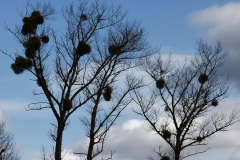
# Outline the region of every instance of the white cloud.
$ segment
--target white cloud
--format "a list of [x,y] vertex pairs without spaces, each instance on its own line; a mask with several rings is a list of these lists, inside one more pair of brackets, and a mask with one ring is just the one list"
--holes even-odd
[[[240,12],[239,7],[240,9],[240,3],[238,2],[231,2],[222,6],[216,5],[213,6],[203,10],[197,11],[193,13],[192,12],[193,19],[194,20],[192,20],[195,25],[210,25],[221,24],[223,21],[236,22],[239,20],[239,17],[237,13],[239,13]],[[229,18],[233,18],[234,19],[229,19]]]
[[129,132],[134,131],[132,130],[137,129],[144,125],[144,121],[141,121],[136,119],[132,119],[128,121],[127,120],[124,124],[123,122],[122,128],[124,131]]
[[[159,137],[156,133],[147,131],[148,127],[148,122],[144,120],[134,119],[130,119],[126,121],[121,125],[115,126],[110,130],[108,138],[105,145],[104,151],[99,157],[99,159],[104,158],[108,158],[111,152],[111,151],[115,151],[114,156],[113,154],[113,159],[118,160],[130,160],[134,159],[143,160],[147,159],[148,156],[153,153],[151,148],[161,145],[166,146],[165,142]],[[201,149],[203,150],[210,147],[210,150],[205,153],[193,157],[199,160],[203,160],[203,157],[211,157],[212,159],[217,158],[221,160],[226,160],[227,157],[229,160],[236,160],[236,157],[239,156],[237,150],[240,146],[240,142],[235,139],[240,133],[240,125],[235,125],[230,127],[228,132],[216,133],[212,138],[207,141],[209,145],[205,146],[195,147],[191,147],[184,151],[186,155],[189,151],[189,153],[194,153],[196,150]],[[232,102],[233,98],[228,101],[225,101],[223,105],[218,106],[220,112],[226,110],[226,106],[228,111],[235,106]],[[87,144],[88,140],[81,140],[74,145],[73,150],[78,151],[85,148],[86,149]],[[236,101],[235,105],[240,101]],[[232,155],[232,159],[229,159],[231,157]],[[217,110],[213,110],[213,112]]]
[[88,144],[89,144],[89,139],[83,139],[81,140],[80,140],[74,144],[73,144],[71,148],[73,149],[73,152],[78,153],[82,152],[80,153],[86,153]]
[[225,64],[225,68],[222,69],[226,70],[231,75],[231,79],[234,83],[234,85],[240,89],[240,76],[239,72],[237,68],[240,68],[240,62],[239,64],[240,54],[240,2],[231,2],[221,6],[217,5],[216,5],[190,14],[190,18],[191,22],[195,27],[200,28],[204,28],[204,30],[207,30],[207,38],[210,42],[214,42],[214,43],[219,40],[220,40],[223,45],[225,50],[230,52],[229,53],[227,60]]
[[[152,147],[154,147],[165,142],[154,133],[152,132],[148,132],[146,129],[148,128],[148,124],[145,120],[131,119],[126,121],[121,125],[112,127],[109,133],[105,146],[104,151],[99,157],[99,159],[104,158],[109,158],[111,151],[115,151],[114,156],[113,154],[113,159],[118,160],[130,160],[135,159],[142,160],[146,160],[148,156],[151,152]],[[88,140],[81,140],[74,145],[74,149],[75,151],[81,149],[86,148],[86,143],[84,143]]]
[[74,154],[73,155],[73,150],[69,149],[71,150],[64,149],[66,150],[63,150],[62,156],[63,154],[63,160],[80,160],[80,157],[78,155]]
[[240,3],[234,2],[233,2],[220,6],[216,5],[203,10],[194,12],[190,15],[192,24],[198,27],[206,27],[208,31],[208,39],[214,42],[217,40],[221,40],[221,42],[225,45],[223,46],[239,49],[240,47],[240,29],[239,31],[240,25]]

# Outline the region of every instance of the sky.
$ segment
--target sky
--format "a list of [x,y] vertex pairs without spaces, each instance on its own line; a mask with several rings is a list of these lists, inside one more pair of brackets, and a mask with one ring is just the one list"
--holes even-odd
[[[234,107],[240,107],[240,72],[239,74],[240,62],[240,1],[220,0],[203,0],[199,1],[187,0],[182,1],[164,0],[106,0],[107,3],[116,6],[121,5],[123,10],[128,11],[128,19],[135,19],[142,22],[142,26],[146,28],[147,32],[147,39],[152,46],[160,46],[162,55],[172,53],[174,57],[182,58],[186,55],[191,55],[195,53],[194,47],[197,39],[201,38],[210,44],[215,44],[219,40],[223,45],[225,50],[229,52],[225,65],[223,69],[230,73],[231,86],[228,93],[229,95],[217,109],[221,112],[226,112],[230,110]],[[16,76],[10,68],[12,61],[8,56],[0,53],[0,119],[5,120],[7,125],[7,130],[14,133],[16,145],[23,160],[40,160],[40,154],[41,146],[44,145],[48,148],[53,144],[49,138],[48,133],[51,126],[50,124],[55,122],[52,114],[49,110],[35,111],[26,111],[25,108],[29,103],[40,100],[34,96],[32,91],[39,90],[38,86],[30,80],[32,77],[29,73],[24,73]],[[152,152],[152,148],[164,144],[163,140],[154,133],[147,131],[148,124],[144,119],[133,113],[131,107],[125,110],[115,126],[111,128],[104,152],[102,156],[107,157],[111,150],[115,151],[113,160],[145,160]],[[236,138],[240,136],[240,123],[229,128],[228,132],[218,133],[211,138],[208,145],[211,149],[207,152],[187,159],[202,160],[206,159],[217,160],[240,160],[240,141]],[[12,34],[5,29],[5,23],[14,30],[15,24],[22,24],[19,12],[23,11],[28,0],[10,0],[8,1],[2,1],[0,7],[0,49],[13,54],[22,49],[22,47],[17,41]],[[78,151],[86,148],[87,142],[84,131],[78,119],[79,114],[77,111],[70,120],[70,124],[64,134],[63,147],[66,160],[70,159],[74,160],[79,158],[71,154]],[[63,29],[64,22],[61,16],[61,8],[66,5],[69,1],[65,1],[51,0],[51,4],[55,7],[58,12],[56,19],[52,22],[54,27],[58,29]],[[29,0],[34,4],[37,0]],[[189,150],[194,151],[194,148]]]

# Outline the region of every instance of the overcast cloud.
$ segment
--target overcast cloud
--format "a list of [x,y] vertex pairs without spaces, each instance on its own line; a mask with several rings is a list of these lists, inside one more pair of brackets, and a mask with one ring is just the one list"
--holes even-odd
[[240,29],[239,31],[240,25],[240,2],[233,2],[222,6],[215,5],[204,10],[198,11],[195,12],[191,14],[191,20],[194,25],[200,27],[206,27],[208,35],[209,40],[213,41],[214,42],[219,39],[223,43],[225,47],[238,50],[240,49]]
[[201,30],[203,28],[207,30],[207,39],[211,42],[216,43],[216,41],[220,40],[223,45],[225,50],[229,52],[229,54],[228,58],[226,62],[226,67],[225,69],[230,73],[231,77],[231,79],[238,88],[239,90],[240,88],[240,74],[238,68],[240,68],[240,62],[239,64],[240,54],[240,2],[232,2],[226,4],[222,6],[216,5],[190,14],[191,23],[196,27],[199,29],[201,26]]

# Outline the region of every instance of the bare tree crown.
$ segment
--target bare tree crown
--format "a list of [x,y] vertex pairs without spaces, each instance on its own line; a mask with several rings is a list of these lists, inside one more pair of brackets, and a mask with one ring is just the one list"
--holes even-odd
[[[22,14],[23,23],[12,30],[6,25],[7,30],[13,34],[23,46],[23,51],[14,56],[5,52],[1,51],[10,56],[14,61],[11,67],[15,74],[21,74],[25,71],[29,71],[33,76],[36,83],[42,89],[41,93],[34,93],[34,95],[44,95],[47,101],[30,103],[27,110],[35,110],[50,109],[56,118],[57,123],[52,125],[54,129],[50,133],[50,137],[56,142],[55,151],[55,159],[60,160],[62,149],[62,138],[63,132],[67,125],[67,121],[72,114],[81,107],[86,106],[87,116],[79,118],[86,129],[86,135],[90,140],[88,150],[80,153],[86,156],[88,160],[93,159],[102,152],[107,133],[124,108],[128,106],[132,99],[128,96],[131,91],[142,86],[141,79],[127,74],[127,71],[137,66],[132,62],[136,59],[145,56],[144,52],[148,47],[145,38],[145,31],[139,22],[135,21],[125,20],[126,12],[122,12],[121,7],[110,6],[105,3],[100,3],[97,0],[91,3],[87,1],[71,2],[62,9],[62,14],[66,24],[66,28],[65,32],[61,33],[48,25],[48,20],[51,20],[56,12],[54,8],[48,3],[33,5],[27,4],[26,13]],[[120,88],[115,85],[121,75],[125,81],[124,87]],[[55,58],[52,57],[55,52]]]
[[[200,153],[205,152],[206,150],[184,155],[182,151],[187,147],[201,145],[207,145],[206,140],[218,131],[225,131],[227,127],[239,121],[239,110],[235,109],[228,117],[224,114],[215,114],[207,118],[209,116],[208,112],[219,105],[219,104],[227,95],[227,91],[229,87],[228,81],[228,77],[223,78],[221,71],[220,71],[225,59],[227,53],[223,51],[223,47],[219,41],[216,46],[213,47],[203,42],[201,39],[197,41],[196,54],[194,57],[182,64],[178,63],[173,63],[170,56],[167,60],[163,60],[160,55],[159,55],[140,61],[141,68],[153,79],[150,88],[150,97],[146,99],[139,89],[135,91],[135,101],[139,106],[140,109],[135,112],[140,114],[149,122],[151,130],[155,131],[165,140],[172,150],[173,154],[171,155],[167,152],[170,159],[178,160]],[[159,119],[164,112],[168,118],[164,120]],[[160,157],[168,156],[163,154],[162,153]]]

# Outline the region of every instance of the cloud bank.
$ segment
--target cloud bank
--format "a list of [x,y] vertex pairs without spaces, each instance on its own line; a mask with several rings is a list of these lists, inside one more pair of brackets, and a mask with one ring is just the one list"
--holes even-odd
[[[148,122],[144,120],[136,119],[130,119],[125,121],[120,125],[116,125],[110,130],[108,138],[105,145],[104,151],[98,158],[99,160],[103,157],[105,159],[109,158],[111,151],[115,151],[112,159],[119,160],[131,160],[135,159],[142,160],[146,160],[150,154],[155,156],[152,150],[154,147],[163,146],[167,146],[162,138],[159,137],[156,133],[148,131]],[[185,154],[189,153],[193,153],[197,150],[203,150],[207,148],[211,148],[206,153],[200,154],[196,156],[190,157],[198,160],[210,159],[227,160],[235,160],[239,159],[240,154],[239,150],[240,146],[240,141],[235,140],[240,134],[240,125],[234,125],[230,127],[228,132],[220,132],[215,135],[211,138],[207,140],[208,146],[190,147],[184,151]],[[229,111],[238,105],[240,102],[240,100],[229,99],[224,102],[214,110],[211,111],[210,114],[216,112],[224,113],[229,114],[225,111],[227,106]],[[75,152],[80,152],[80,150],[86,149],[88,140],[84,139],[85,140],[80,140],[70,148]]]
[[190,15],[192,24],[198,27],[206,27],[208,34],[208,38],[214,42],[219,39],[226,47],[237,49],[240,49],[240,18],[240,3],[234,2],[221,6],[216,5],[203,10],[194,12]]
[[239,90],[240,90],[240,74],[238,70],[239,67],[240,69],[240,62],[239,64],[240,56],[240,2],[231,2],[221,6],[217,5],[215,5],[211,7],[191,13],[189,17],[190,17],[191,24],[197,28],[200,28],[206,30],[207,35],[207,39],[211,42],[221,41],[224,47],[229,53],[228,58],[226,62],[225,70],[230,73],[231,77],[232,80]]

